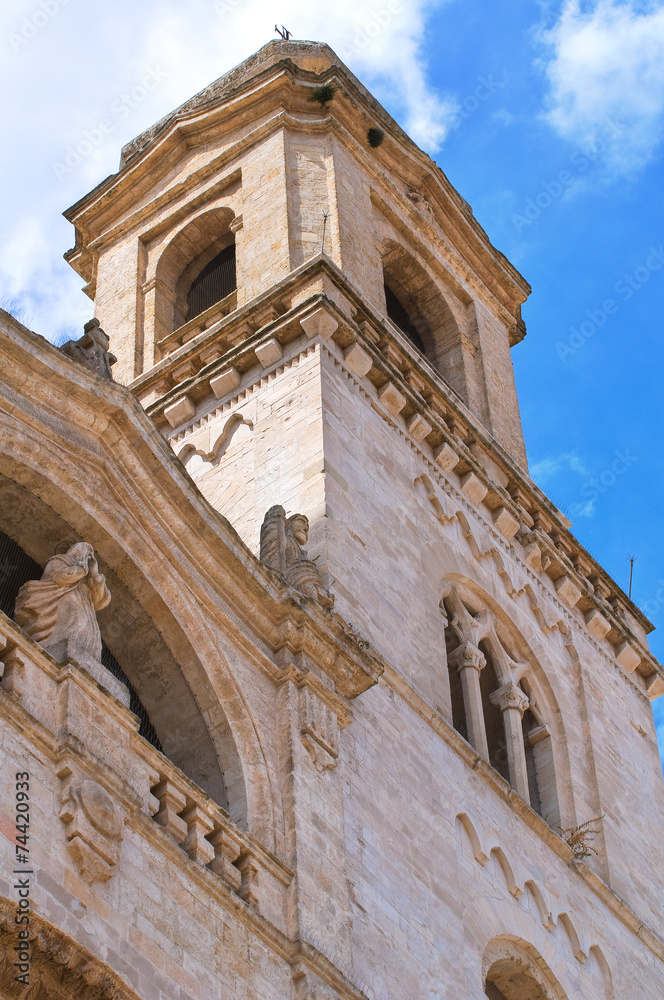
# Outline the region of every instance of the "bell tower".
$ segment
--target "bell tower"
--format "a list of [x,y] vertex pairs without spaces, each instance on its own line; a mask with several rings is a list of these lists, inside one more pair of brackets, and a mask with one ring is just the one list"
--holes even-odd
[[[554,926],[541,886],[566,893],[591,927],[582,941],[567,910],[560,915],[572,946],[571,983],[606,923],[617,942],[632,916],[662,935],[664,922],[656,879],[643,879],[643,871],[664,871],[661,837],[664,798],[649,700],[664,692],[664,673],[647,648],[648,621],[570,533],[570,523],[529,478],[510,353],[526,334],[520,309],[530,290],[522,276],[490,242],[465,200],[326,45],[281,39],[268,45],[124,147],[119,170],[65,213],[76,229],[76,244],[66,257],[82,277],[117,360],[112,374],[133,392],[204,497],[258,557],[266,511],[275,531],[297,512],[309,520],[308,557],[352,634],[387,664],[380,685],[359,704],[340,757],[363,753],[359,732],[391,742],[376,755],[393,769],[386,780],[397,802],[405,786],[423,825],[432,802],[454,799],[456,812],[444,837],[463,843],[454,903],[422,894],[423,925],[439,906],[457,907],[453,952],[481,933],[483,910],[462,931],[466,868],[482,879],[496,868],[516,906],[529,883],[540,935]],[[346,805],[391,872],[406,862],[361,796]],[[585,854],[582,874],[560,834],[592,822],[597,854]],[[382,954],[373,923],[399,927],[393,912],[372,896],[376,912],[355,914],[377,956]],[[656,788],[651,811],[627,844],[621,811],[639,812],[638,791]],[[509,997],[503,953],[496,951],[487,996]],[[505,824],[485,854],[473,815],[483,817],[486,831],[499,814]],[[426,884],[426,851],[413,832],[414,882]],[[420,760],[437,761],[426,788],[413,777]],[[504,851],[511,843],[525,870],[515,873]],[[430,843],[441,833],[433,819]]]

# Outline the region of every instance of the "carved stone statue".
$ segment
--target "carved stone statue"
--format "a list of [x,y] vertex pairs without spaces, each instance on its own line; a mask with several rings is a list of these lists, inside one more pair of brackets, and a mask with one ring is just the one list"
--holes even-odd
[[94,318],[84,325],[84,336],[77,341],[68,341],[59,349],[74,360],[84,365],[95,374],[104,379],[112,380],[111,366],[117,361],[116,357],[109,352],[109,337],[101,328],[98,319]]
[[14,615],[16,623],[59,662],[73,658],[117,698],[128,705],[129,699],[127,688],[101,664],[102,639],[95,613],[110,604],[111,596],[104,577],[99,571],[92,544],[81,542],[74,544],[65,554],[57,554],[48,561],[40,580],[29,581],[20,588],[16,598]]
[[331,609],[335,600],[324,587],[318,570],[314,561],[308,559],[306,551],[303,547],[308,540],[309,524],[307,517],[302,514],[295,514],[287,518],[283,507],[276,505],[269,509],[265,517],[261,528],[260,549],[260,559],[267,566],[282,575],[293,588],[308,597],[316,599],[325,609]]

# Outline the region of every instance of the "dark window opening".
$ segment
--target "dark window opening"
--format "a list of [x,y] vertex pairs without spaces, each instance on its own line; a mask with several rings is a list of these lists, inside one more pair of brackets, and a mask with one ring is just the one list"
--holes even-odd
[[[8,536],[0,531],[0,610],[13,620],[15,600],[20,587],[30,580],[41,579],[43,568],[23,551],[21,547]],[[127,686],[130,694],[130,707],[132,712],[137,715],[140,721],[139,734],[158,750],[163,752],[159,739],[146,711],[133,687],[110,650],[102,643],[101,661],[106,668],[118,679]]]
[[387,315],[390,320],[401,330],[421,353],[426,354],[423,342],[419,333],[412,321],[407,311],[389,286],[385,285],[385,292]]
[[490,695],[500,687],[489,650],[484,642],[480,642],[479,647],[486,659],[486,664],[480,673],[480,685],[490,765],[506,780],[510,781],[507,751],[502,711],[490,701]]
[[236,289],[236,259],[235,244],[231,244],[223,250],[212,260],[208,263],[194,280],[187,296],[187,309],[185,322],[193,318],[223,299]]
[[454,728],[464,739],[468,741],[468,730],[461,678],[458,669],[449,662],[449,656],[459,644],[457,634],[448,626],[445,630],[446,653],[448,658],[448,667],[452,713],[452,723]]

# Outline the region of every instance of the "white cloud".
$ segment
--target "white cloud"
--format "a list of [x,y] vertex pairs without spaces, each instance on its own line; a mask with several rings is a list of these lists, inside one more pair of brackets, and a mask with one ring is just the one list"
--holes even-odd
[[[0,65],[0,87],[13,97],[0,106],[0,128],[5,141],[0,152],[0,189],[4,194],[0,226],[0,300],[21,309],[36,331],[54,341],[80,333],[81,323],[92,314],[92,304],[81,292],[82,281],[61,258],[73,241],[73,231],[59,213],[118,167],[121,146],[273,38],[275,15],[293,32],[293,37],[327,41],[421,146],[434,153],[456,120],[456,100],[430,88],[421,50],[430,13],[448,0],[337,0],[334,9],[302,0],[282,0],[276,8],[271,0],[190,0],[185,7],[174,0],[153,0],[148,4],[119,0],[111,5],[83,5],[83,0],[52,0],[47,17],[38,0],[20,0],[0,6],[0,43],[5,49]],[[153,72],[150,88],[142,86],[148,72]]]
[[[601,150],[605,163],[613,174],[630,174],[642,167],[652,158],[662,138],[664,119],[664,3],[660,0],[645,3],[638,0],[596,0],[583,8],[578,0],[566,0],[560,17],[554,27],[540,34],[540,41],[550,50],[546,70],[550,85],[547,119],[560,135],[586,149]],[[608,124],[615,126],[622,132],[618,141],[604,144],[602,138]]]
[[557,477],[561,473],[572,472],[585,475],[587,471],[584,460],[575,452],[566,452],[553,456],[549,456],[531,465],[530,470],[531,478],[538,483],[546,483]]

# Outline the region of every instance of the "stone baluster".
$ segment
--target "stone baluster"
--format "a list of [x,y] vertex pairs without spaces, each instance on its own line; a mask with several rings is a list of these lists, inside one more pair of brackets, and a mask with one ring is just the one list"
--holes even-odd
[[464,642],[449,654],[448,661],[451,666],[458,671],[461,680],[469,742],[485,760],[489,761],[489,755],[484,720],[480,682],[480,672],[486,664],[486,660],[480,649],[469,642]]
[[190,859],[202,865],[206,865],[215,858],[215,848],[206,837],[214,831],[214,822],[201,806],[193,804],[182,813],[182,818],[188,828],[188,834],[181,846],[188,854]]
[[186,808],[187,800],[185,795],[168,777],[164,777],[151,791],[152,795],[157,798],[161,807],[154,817],[155,821],[165,828],[178,844],[182,845],[188,838],[189,830],[186,822],[180,815]]
[[495,691],[490,696],[491,702],[502,711],[503,717],[510,778],[510,783],[519,796],[527,802],[530,802],[530,798],[522,723],[523,714],[530,704],[526,695],[512,680]]
[[214,849],[214,857],[209,864],[209,868],[221,877],[232,890],[237,892],[242,887],[242,874],[235,863],[240,856],[242,849],[242,843],[228,830],[220,827],[208,838]]
[[256,891],[258,880],[259,868],[254,858],[250,853],[241,858],[238,864],[242,880],[238,895],[247,902],[250,906],[258,907],[258,898]]

